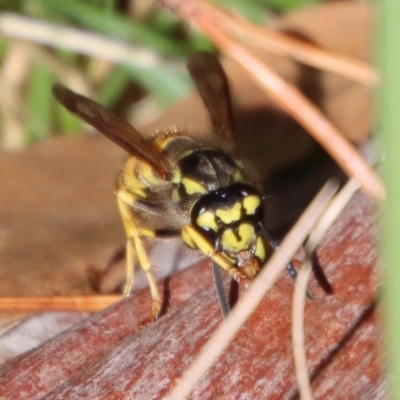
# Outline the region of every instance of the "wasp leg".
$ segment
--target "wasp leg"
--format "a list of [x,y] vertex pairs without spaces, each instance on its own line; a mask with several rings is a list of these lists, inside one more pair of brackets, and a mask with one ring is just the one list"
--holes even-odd
[[139,229],[136,225],[132,215],[131,208],[137,198],[133,195],[123,190],[119,190],[117,193],[117,200],[119,209],[127,237],[126,258],[126,282],[123,295],[125,297],[130,294],[134,281],[134,275],[135,257],[146,276],[148,281],[153,302],[152,305],[152,314],[154,319],[157,319],[161,308],[161,299],[153,276],[151,272],[151,266],[141,239],[144,236],[154,236],[154,231]]
[[213,263],[213,267],[214,287],[215,285],[217,295],[223,318],[227,317],[230,311],[230,305],[227,297],[225,291],[222,278],[220,266],[214,262]]
[[201,252],[229,273],[232,277],[235,280],[241,285],[245,287],[249,286],[250,280],[241,272],[237,269],[227,255],[221,252],[217,252],[211,244],[195,229],[189,225],[185,225],[182,229],[182,238],[185,243],[190,247],[199,249]]

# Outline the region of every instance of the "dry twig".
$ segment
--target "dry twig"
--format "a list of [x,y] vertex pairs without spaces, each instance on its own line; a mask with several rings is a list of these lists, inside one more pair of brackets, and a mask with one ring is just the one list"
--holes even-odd
[[328,230],[351,199],[354,194],[361,187],[355,179],[351,179],[332,200],[305,244],[306,258],[300,269],[296,280],[292,306],[292,337],[296,376],[299,387],[300,396],[304,400],[310,400],[313,398],[309,379],[308,368],[306,353],[304,320],[307,286],[312,269],[312,261],[316,248],[323,238]]
[[35,297],[4,297],[0,298],[0,311],[27,312],[34,312],[46,310],[80,311],[98,311],[107,307],[121,299],[121,295],[90,295],[86,296],[57,296]]

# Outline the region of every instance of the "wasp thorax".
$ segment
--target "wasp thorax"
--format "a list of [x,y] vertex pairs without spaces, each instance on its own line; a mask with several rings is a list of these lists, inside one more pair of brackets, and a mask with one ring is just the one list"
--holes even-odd
[[260,232],[259,226],[262,221],[263,215],[262,198],[252,186],[240,183],[236,183],[229,186],[212,191],[200,197],[193,206],[191,210],[191,221],[193,226],[200,231],[212,244],[216,251],[225,252],[236,266],[244,266],[255,258],[262,262],[266,259],[266,253],[264,243],[260,236]]
[[239,167],[228,155],[223,152],[215,150],[201,149],[203,150],[195,150],[190,152],[179,160],[177,164],[177,168],[172,172],[172,183],[176,186],[178,197],[182,199],[188,196],[199,196],[222,187],[228,186],[236,182],[243,180],[243,176]]

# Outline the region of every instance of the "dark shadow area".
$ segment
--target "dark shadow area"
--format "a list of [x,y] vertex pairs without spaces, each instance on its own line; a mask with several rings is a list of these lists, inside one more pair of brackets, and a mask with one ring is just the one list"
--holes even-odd
[[286,233],[299,217],[325,183],[331,178],[336,178],[342,184],[348,179],[336,164],[321,148],[317,148],[308,158],[285,169],[277,172],[267,179],[264,185],[266,196],[266,213],[265,217],[266,223],[271,230],[279,237]]
[[170,276],[166,277],[164,281],[163,286],[162,302],[160,312],[160,316],[162,316],[167,312],[170,305],[171,294],[170,285],[170,283],[171,279]]
[[212,266],[213,272],[213,278],[215,290],[223,318],[227,317],[230,311],[231,307],[225,291],[224,282],[221,272],[221,267],[217,264],[214,261]]
[[229,293],[229,303],[231,308],[233,308],[237,302],[239,298],[239,285],[236,281],[232,279],[230,284]]
[[[125,245],[121,245],[116,249],[109,259],[104,269],[100,269],[92,265],[88,266],[87,271],[87,276],[89,287],[96,293],[101,293],[101,286],[103,281],[107,276],[110,271],[120,262],[125,259],[126,247]],[[122,282],[119,286],[114,289],[113,293],[118,294],[122,293],[125,282]]]

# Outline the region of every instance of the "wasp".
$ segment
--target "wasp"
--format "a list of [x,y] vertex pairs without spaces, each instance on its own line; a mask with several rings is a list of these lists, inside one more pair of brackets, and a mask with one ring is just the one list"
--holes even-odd
[[[233,125],[230,91],[228,81],[223,69],[216,57],[206,52],[196,52],[190,56],[187,64],[189,72],[208,111],[213,127],[212,135],[196,138],[175,131],[158,134],[148,140],[129,124],[96,102],[57,84],[53,87],[53,93],[57,100],[70,111],[95,128],[125,150],[129,155],[117,177],[116,198],[126,235],[126,281],[124,289],[124,296],[130,295],[134,279],[134,265],[139,264],[148,280],[152,298],[152,313],[154,320],[159,316],[161,305],[160,297],[142,238],[169,235],[180,235],[184,243],[191,248],[197,249],[232,276],[241,285],[247,286],[265,262],[270,249],[276,249],[279,245],[263,221],[264,198],[248,172],[248,168],[241,159],[239,149],[235,148],[236,141]],[[286,267],[293,280],[298,272],[290,262]]]

